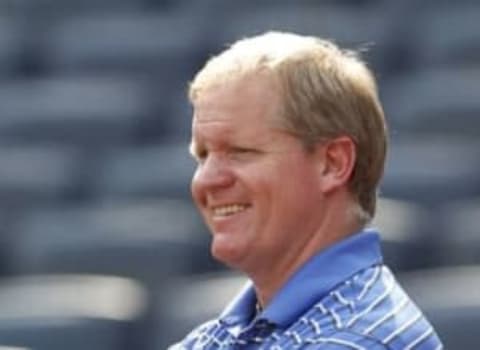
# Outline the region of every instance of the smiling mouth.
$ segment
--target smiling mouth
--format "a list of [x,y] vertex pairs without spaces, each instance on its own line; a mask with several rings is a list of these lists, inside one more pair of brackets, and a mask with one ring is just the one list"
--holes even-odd
[[213,208],[213,217],[216,218],[222,218],[230,216],[244,211],[250,207],[250,205],[242,204],[230,204],[228,205],[218,206]]

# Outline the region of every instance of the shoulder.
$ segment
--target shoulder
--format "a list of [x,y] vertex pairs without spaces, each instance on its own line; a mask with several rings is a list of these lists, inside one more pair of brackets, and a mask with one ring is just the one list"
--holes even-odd
[[344,320],[345,331],[361,336],[366,340],[384,345],[378,349],[399,349],[410,348],[421,344],[426,349],[437,349],[441,344],[432,326],[417,306],[396,280],[394,276],[387,267],[381,265],[379,273],[373,274],[371,279],[363,285],[361,293],[354,297],[355,305],[352,312]]
[[377,266],[360,273],[350,280],[334,289],[302,317],[301,321],[294,324],[291,330],[306,336],[305,343],[306,349],[324,349],[383,350],[402,349],[419,344],[429,349],[435,349],[440,343],[434,330],[422,313],[397,282],[391,272],[384,266]]

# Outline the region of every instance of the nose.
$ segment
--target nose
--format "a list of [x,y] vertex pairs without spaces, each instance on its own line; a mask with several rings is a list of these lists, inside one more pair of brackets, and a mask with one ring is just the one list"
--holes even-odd
[[234,183],[234,177],[232,171],[228,165],[228,161],[217,156],[210,154],[206,160],[198,165],[192,180],[191,187],[194,198],[198,201],[203,202],[206,200],[207,196],[215,194],[219,190],[227,188]]

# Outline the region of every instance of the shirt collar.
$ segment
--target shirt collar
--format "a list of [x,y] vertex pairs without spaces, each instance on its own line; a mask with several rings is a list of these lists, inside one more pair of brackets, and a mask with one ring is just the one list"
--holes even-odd
[[[278,292],[264,310],[257,318],[265,319],[276,324],[281,327],[286,327],[295,320],[316,302],[324,296],[337,285],[360,271],[371,266],[382,263],[379,234],[374,230],[366,230],[354,234],[321,251],[308,260],[286,283]],[[238,295],[224,311],[220,317],[222,321],[230,325],[241,323],[247,323],[253,318],[255,311],[256,297],[253,284],[249,281]]]

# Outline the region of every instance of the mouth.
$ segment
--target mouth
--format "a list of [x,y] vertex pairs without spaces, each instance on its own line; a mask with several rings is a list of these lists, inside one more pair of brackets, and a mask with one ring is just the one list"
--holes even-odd
[[246,204],[234,203],[235,204],[222,205],[213,207],[212,210],[213,215],[213,219],[219,219],[226,218],[239,213],[243,212],[249,208],[250,208],[250,205]]

